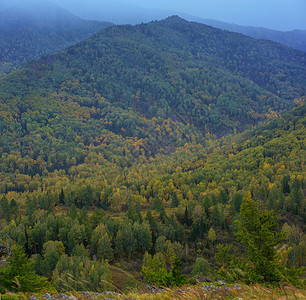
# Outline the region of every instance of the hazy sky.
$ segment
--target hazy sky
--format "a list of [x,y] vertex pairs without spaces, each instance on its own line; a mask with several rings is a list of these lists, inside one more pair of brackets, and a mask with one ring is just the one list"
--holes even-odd
[[[143,21],[145,22],[154,19],[164,18],[170,13],[176,13],[180,16],[180,12],[202,18],[207,19],[213,19],[243,25],[247,25],[260,26],[279,30],[306,29],[306,0],[0,0],[0,9],[19,1],[20,5],[25,5],[31,1],[47,1],[54,2],[72,12],[84,18],[101,19],[118,23],[123,23],[135,19],[138,23]],[[156,10],[164,10],[164,12],[159,12]],[[147,8],[154,9],[149,11]]]
[[268,27],[274,29],[280,29],[285,30],[297,28],[306,29],[306,0],[153,0],[122,0],[125,2],[154,8],[173,9],[204,18],[210,18],[228,22],[237,23],[243,25],[251,25]]

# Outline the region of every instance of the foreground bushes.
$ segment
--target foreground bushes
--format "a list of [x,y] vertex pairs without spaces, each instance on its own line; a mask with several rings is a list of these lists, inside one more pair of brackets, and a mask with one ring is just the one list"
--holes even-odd
[[0,293],[5,293],[6,291],[13,292],[32,292],[39,291],[43,289],[53,290],[51,285],[45,277],[40,276],[35,273],[34,268],[34,262],[29,260],[24,251],[22,247],[18,246],[14,246],[11,257],[9,257],[4,266],[0,268]]
[[173,286],[178,286],[182,285],[186,283],[186,277],[181,273],[182,262],[175,256],[173,260],[171,269],[168,271],[166,267],[165,259],[161,253],[156,254],[155,256],[151,256],[150,254],[146,253],[143,262],[142,273],[146,282],[160,286],[168,287]]

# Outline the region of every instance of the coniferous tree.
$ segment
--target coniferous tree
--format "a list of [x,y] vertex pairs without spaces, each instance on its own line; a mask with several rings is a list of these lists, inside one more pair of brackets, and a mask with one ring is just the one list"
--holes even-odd
[[185,209],[183,221],[183,225],[184,224],[188,226],[190,225],[189,215],[187,206],[186,205]]
[[250,267],[249,270],[250,279],[257,281],[266,281],[271,282],[280,280],[277,269],[279,267],[277,259],[275,246],[282,242],[284,239],[284,234],[277,231],[277,219],[274,214],[274,211],[259,207],[259,205],[249,195],[243,199],[240,212],[240,219],[236,221],[237,223],[237,236],[239,241],[247,247],[247,259]]
[[179,200],[176,193],[173,193],[172,197],[171,206],[171,207],[176,208],[174,207],[178,207],[179,203]]
[[1,199],[0,203],[0,207],[2,212],[2,215],[6,216],[9,212],[9,204],[8,200],[6,196],[3,196]]
[[60,194],[59,195],[59,204],[64,204],[65,197],[64,192],[62,187]]
[[3,293],[6,291],[17,292],[34,292],[43,289],[47,288],[52,289],[51,284],[47,280],[47,279],[36,274],[34,270],[34,262],[29,259],[21,246],[14,246],[12,251],[12,255],[8,258],[4,266],[0,267],[0,292]]
[[98,244],[97,254],[100,259],[108,259],[109,261],[113,260],[114,254],[113,256],[113,251],[110,238],[109,237],[107,233],[106,233],[102,236],[103,237],[99,239]]
[[182,274],[182,263],[176,255],[173,260],[172,267],[170,273],[171,285],[178,286],[180,286],[186,283],[186,276]]
[[285,175],[284,177],[283,175],[282,184],[282,189],[283,195],[284,193],[286,195],[290,193],[290,187],[289,185],[290,177],[289,175]]

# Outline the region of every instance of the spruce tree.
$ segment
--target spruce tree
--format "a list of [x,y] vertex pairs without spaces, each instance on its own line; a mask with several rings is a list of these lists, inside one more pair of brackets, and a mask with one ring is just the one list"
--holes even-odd
[[38,291],[44,289],[52,289],[51,285],[44,276],[42,277],[36,274],[34,270],[34,262],[29,259],[26,254],[24,250],[21,246],[14,246],[11,257],[9,257],[4,266],[1,266],[0,271],[0,293],[4,293],[5,291],[16,292],[33,292]]
[[240,219],[236,221],[237,223],[237,236],[239,241],[247,247],[247,263],[249,266],[249,273],[251,281],[257,281],[276,282],[280,280],[278,270],[279,265],[277,259],[275,246],[282,242],[284,238],[284,234],[277,231],[277,219],[274,214],[274,210],[268,210],[259,206],[250,196],[250,195],[243,199],[240,212]]

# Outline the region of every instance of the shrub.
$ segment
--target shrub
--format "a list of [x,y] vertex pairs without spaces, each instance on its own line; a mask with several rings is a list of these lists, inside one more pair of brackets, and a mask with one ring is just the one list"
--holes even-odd
[[12,255],[8,259],[4,266],[0,268],[0,292],[3,293],[6,291],[15,292],[34,292],[39,291],[43,289],[52,289],[51,285],[45,277],[40,276],[35,273],[34,268],[34,262],[29,260],[21,246],[14,246],[13,248]]
[[175,257],[174,258],[170,272],[167,271],[165,262],[163,260],[163,255],[159,253],[153,257],[150,254],[146,253],[144,257],[144,260],[142,269],[142,273],[145,281],[151,284],[155,284],[161,286],[167,287],[172,286],[180,286],[186,283],[186,277],[182,274],[181,269],[182,263],[179,258]]
[[198,275],[199,276],[208,276],[210,273],[210,266],[207,260],[203,258],[197,258],[195,263],[193,267],[192,274],[192,276]]

